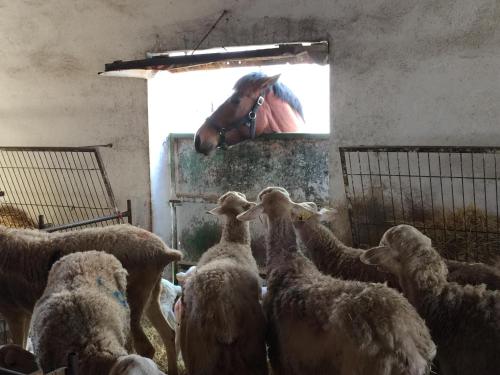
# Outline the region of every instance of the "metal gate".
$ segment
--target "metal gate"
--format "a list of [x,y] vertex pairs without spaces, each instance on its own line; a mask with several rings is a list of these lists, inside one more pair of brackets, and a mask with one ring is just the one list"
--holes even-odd
[[361,146],[359,147],[340,147],[341,161],[354,245],[364,247],[377,245],[385,229],[395,225],[405,223],[416,227],[431,237],[436,248],[446,257],[460,260],[493,263],[500,254],[499,190],[500,164],[498,157],[500,147],[422,147],[418,146],[374,147]]
[[[106,225],[123,222],[122,215],[117,208],[113,194],[99,151],[97,147],[0,147],[0,224],[18,227],[57,227],[70,223],[92,221],[97,217],[109,217],[109,221],[100,221],[97,225]],[[44,219],[40,222],[40,216]]]

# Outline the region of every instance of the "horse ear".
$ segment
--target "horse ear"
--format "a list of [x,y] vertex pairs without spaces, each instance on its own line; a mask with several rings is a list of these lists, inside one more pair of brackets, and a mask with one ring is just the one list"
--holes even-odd
[[260,90],[264,90],[270,87],[276,83],[279,79],[280,78],[280,74],[274,76],[262,78],[263,79],[259,81],[259,88]]

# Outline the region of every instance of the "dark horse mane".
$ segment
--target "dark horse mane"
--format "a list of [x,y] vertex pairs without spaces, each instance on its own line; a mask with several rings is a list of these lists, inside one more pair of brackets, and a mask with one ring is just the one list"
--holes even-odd
[[[304,119],[303,109],[300,101],[295,95],[287,86],[280,82],[277,82],[271,87],[275,96],[281,99],[287,103]],[[259,80],[268,76],[266,74],[259,72],[252,72],[240,78],[236,83],[234,87],[234,90],[238,91],[247,84],[251,84]]]

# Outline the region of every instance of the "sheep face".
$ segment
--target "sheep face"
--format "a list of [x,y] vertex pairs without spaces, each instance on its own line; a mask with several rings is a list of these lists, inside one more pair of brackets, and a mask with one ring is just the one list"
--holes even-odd
[[270,217],[293,217],[297,220],[303,221],[309,219],[316,214],[316,205],[311,202],[307,202],[299,204],[292,201],[288,192],[284,189],[280,187],[268,187],[260,192],[258,196],[259,203],[236,218],[242,221],[247,221],[256,219],[259,215],[264,214]]
[[387,230],[384,234],[380,242],[380,246],[368,250],[360,256],[361,261],[367,264],[378,265],[390,272],[397,275],[402,272],[403,264],[407,264],[408,262],[420,247],[429,248],[433,245],[431,239],[426,236],[413,227],[408,225],[398,225]]
[[213,209],[207,212],[214,215],[225,215],[236,216],[241,213],[249,209],[255,205],[253,202],[249,202],[244,194],[234,191],[230,191],[221,196],[218,200],[217,206]]

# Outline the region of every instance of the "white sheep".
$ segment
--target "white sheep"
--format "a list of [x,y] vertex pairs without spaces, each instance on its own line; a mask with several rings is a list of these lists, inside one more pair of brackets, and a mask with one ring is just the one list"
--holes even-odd
[[367,282],[373,282],[386,283],[391,287],[399,289],[399,285],[396,277],[391,274],[378,269],[372,266],[364,264],[358,257],[366,250],[347,246],[335,236],[331,230],[320,222],[327,216],[332,217],[334,211],[330,210],[322,210],[316,213],[313,206],[309,202],[299,203],[305,208],[309,207],[313,209],[292,212],[292,218],[295,228],[300,240],[308,255],[319,270],[328,275],[348,280],[355,280]]
[[[397,277],[379,268],[364,264],[359,258],[366,250],[347,246],[335,236],[331,230],[321,223],[322,220],[331,221],[335,219],[335,210],[323,209],[315,213],[304,216],[291,215],[300,240],[308,255],[321,272],[336,277],[352,280],[387,283],[391,287],[401,290]],[[497,268],[480,263],[468,263],[445,259],[445,263],[449,269],[448,280],[456,282],[462,285],[470,284],[474,285],[485,284],[488,289],[496,290],[500,288],[500,272]],[[309,201],[299,204],[315,209]]]
[[[136,358],[122,359],[117,363],[119,358],[128,356],[126,347],[130,337],[130,311],[126,296],[127,284],[127,272],[113,255],[96,251],[88,251],[64,256],[52,266],[44,293],[35,305],[32,322],[32,338],[35,355],[42,369],[46,372],[65,366],[69,353],[76,353],[78,360],[78,373],[83,374],[101,375],[116,374],[130,375],[135,373],[127,366],[123,366],[124,361],[139,364],[146,362],[150,366],[149,360]],[[162,374],[153,363],[154,370],[147,374]],[[117,365],[122,370],[116,369]]]
[[56,261],[66,254],[93,249],[107,252],[116,256],[127,270],[129,274],[129,279],[127,291],[131,312],[131,333],[135,350],[143,356],[153,357],[154,349],[141,327],[140,321],[144,310],[151,323],[160,334],[167,348],[169,371],[170,375],[176,375],[177,368],[174,333],[168,325],[161,311],[159,299],[161,288],[161,275],[164,267],[172,261],[178,260],[182,257],[179,251],[169,249],[159,237],[145,230],[129,225],[117,225],[60,233],[47,233],[35,230],[6,228],[0,225],[0,314],[6,318],[14,343],[25,347],[31,315],[35,304],[42,294],[46,286],[49,270]]
[[220,242],[206,251],[199,260],[197,268],[186,280],[183,292],[180,326],[180,342],[182,355],[188,372],[193,375],[227,374],[250,375],[267,375],[267,364],[265,340],[266,322],[259,300],[260,282],[257,265],[251,253],[249,224],[238,221],[236,216],[252,206],[243,195],[236,192],[228,192],[219,198],[217,207],[209,212],[221,216],[225,219]]
[[293,375],[297,374],[384,375],[419,375],[428,373],[435,353],[435,348],[425,324],[405,298],[396,291],[382,284],[340,280],[322,274],[298,249],[291,215],[292,211],[308,209],[291,201],[288,193],[283,188],[267,188],[260,192],[257,205],[237,217],[241,220],[253,220],[263,213],[268,216],[269,222],[267,265],[267,278],[268,292],[264,302],[269,324],[269,354],[273,371],[277,374]]
[[388,230],[384,234],[379,247],[367,250],[360,258],[368,264],[381,266],[398,277],[400,283],[406,296],[425,320],[430,329],[438,348],[437,358],[439,363],[441,374],[446,375],[495,375],[499,373],[500,365],[500,292],[487,290],[484,285],[478,286],[463,286],[447,281],[447,268],[442,258],[433,248],[431,239],[410,225],[399,225]]
[[160,303],[162,312],[165,317],[167,322],[172,330],[176,330],[177,322],[176,317],[174,313],[174,305],[182,293],[182,289],[180,285],[176,285],[171,282],[167,280],[162,278],[161,282],[162,290],[160,296]]

